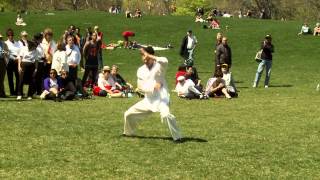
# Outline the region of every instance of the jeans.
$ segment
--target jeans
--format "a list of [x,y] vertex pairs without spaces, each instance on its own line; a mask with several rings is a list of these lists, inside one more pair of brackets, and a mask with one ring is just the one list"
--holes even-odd
[[259,63],[255,78],[254,83],[257,86],[261,77],[262,73],[264,69],[265,66],[266,68],[266,74],[264,86],[269,85],[269,82],[271,74],[272,61],[270,60],[263,60]]

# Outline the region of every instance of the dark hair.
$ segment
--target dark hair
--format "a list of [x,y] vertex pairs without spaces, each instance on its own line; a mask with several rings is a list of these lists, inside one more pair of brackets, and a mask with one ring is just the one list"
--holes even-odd
[[6,34],[7,36],[12,35],[13,36],[14,35],[14,31],[10,28],[8,30],[7,28]]
[[65,47],[64,42],[63,44],[60,40],[57,45],[57,50],[61,51],[65,51]]
[[223,77],[223,74],[220,68],[216,69],[214,73],[214,77],[221,78]]
[[53,71],[56,76],[57,74],[57,73],[56,69],[51,69],[50,72]]
[[28,41],[28,49],[29,51],[34,50],[37,48],[37,43],[33,41]]
[[154,55],[155,53],[155,52],[152,46],[146,46],[148,47],[143,47],[144,50],[148,53]]
[[186,65],[183,64],[178,67],[178,71],[182,71],[182,70],[186,71]]

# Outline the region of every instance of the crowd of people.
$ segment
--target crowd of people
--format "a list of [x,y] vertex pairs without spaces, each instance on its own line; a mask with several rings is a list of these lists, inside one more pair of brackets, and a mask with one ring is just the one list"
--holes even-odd
[[302,26],[300,32],[299,31],[298,35],[309,35],[320,36],[320,23],[316,23],[315,27],[314,28],[312,32],[312,30],[309,26],[308,23],[305,22]]
[[[41,99],[45,99],[62,100],[60,99],[70,100],[79,97],[88,97],[92,94],[100,96],[119,97],[128,97],[132,91],[133,86],[125,81],[119,73],[119,69],[115,64],[111,67],[103,65],[102,48],[104,45],[102,41],[103,35],[98,26],[91,28],[87,28],[85,36],[80,35],[80,29],[71,24],[58,41],[57,44],[53,39],[53,32],[51,28],[47,28],[29,38],[29,34],[25,31],[20,32],[20,37],[16,39],[13,29],[9,28],[6,31],[6,41],[4,36],[0,33],[0,86],[0,97],[7,97],[4,88],[4,78],[7,73],[10,96],[16,96],[17,100],[21,100],[23,96],[23,86],[28,85],[27,99],[30,100],[37,94]],[[83,76],[80,80],[78,69],[84,71]]]

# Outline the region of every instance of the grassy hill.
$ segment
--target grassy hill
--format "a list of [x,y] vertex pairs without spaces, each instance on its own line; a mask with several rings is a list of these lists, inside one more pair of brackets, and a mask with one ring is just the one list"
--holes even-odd
[[[122,138],[123,114],[130,106],[139,101],[137,97],[126,99],[95,98],[91,100],[77,101],[58,103],[39,100],[16,102],[14,98],[0,99],[0,179],[31,178],[56,178],[79,179],[90,178],[113,179],[293,179],[316,179],[320,177],[320,142],[319,93],[315,89],[319,79],[319,37],[307,36],[297,36],[302,22],[286,21],[264,21],[252,19],[221,19],[223,32],[229,39],[229,43],[233,51],[233,65],[232,70],[240,92],[239,98],[230,101],[223,99],[213,99],[206,101],[193,101],[178,99],[175,94],[171,94],[171,111],[177,118],[178,123],[187,142],[181,144],[173,144],[166,125],[162,124],[158,114],[153,114],[139,125],[139,138]],[[174,86],[174,75],[178,66],[182,61],[178,54],[181,41],[187,30],[192,28],[199,41],[195,56],[195,65],[204,84],[211,75],[213,67],[213,47],[217,31],[202,28],[201,24],[194,23],[192,17],[166,17],[152,16],[141,19],[126,19],[122,16],[111,16],[101,12],[79,11],[81,12],[55,12],[54,16],[32,13],[23,18],[28,25],[24,28],[14,26],[16,15],[12,13],[0,14],[0,29],[3,34],[6,28],[13,27],[17,33],[25,29],[31,34],[41,31],[46,27],[52,27],[56,40],[68,25],[74,24],[83,30],[88,26],[99,25],[104,34],[104,41],[110,43],[121,39],[121,32],[129,29],[136,32],[135,40],[141,43],[163,46],[172,43],[174,49],[157,53],[169,58],[169,66],[167,77],[171,90]],[[258,65],[253,59],[261,41],[266,33],[272,34],[275,51],[270,85],[269,89],[260,88],[255,89],[251,88],[253,79]],[[117,64],[120,68],[120,73],[130,82],[136,83],[136,70],[141,64],[139,51],[131,50],[117,49],[113,51],[104,51],[104,63],[108,65]]]

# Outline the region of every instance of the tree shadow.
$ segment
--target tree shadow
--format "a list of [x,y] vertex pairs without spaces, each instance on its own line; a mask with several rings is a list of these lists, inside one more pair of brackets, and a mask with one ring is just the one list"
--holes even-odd
[[[151,136],[125,136],[123,137],[130,138],[145,139],[151,139],[160,140],[173,141],[172,137],[167,137]],[[181,142],[196,142],[203,143],[208,142],[207,140],[200,138],[187,137],[183,137],[181,140]]]
[[285,84],[283,85],[269,85],[269,87],[277,87],[281,88],[284,87],[282,88],[288,87],[292,87],[294,86],[289,84]]

